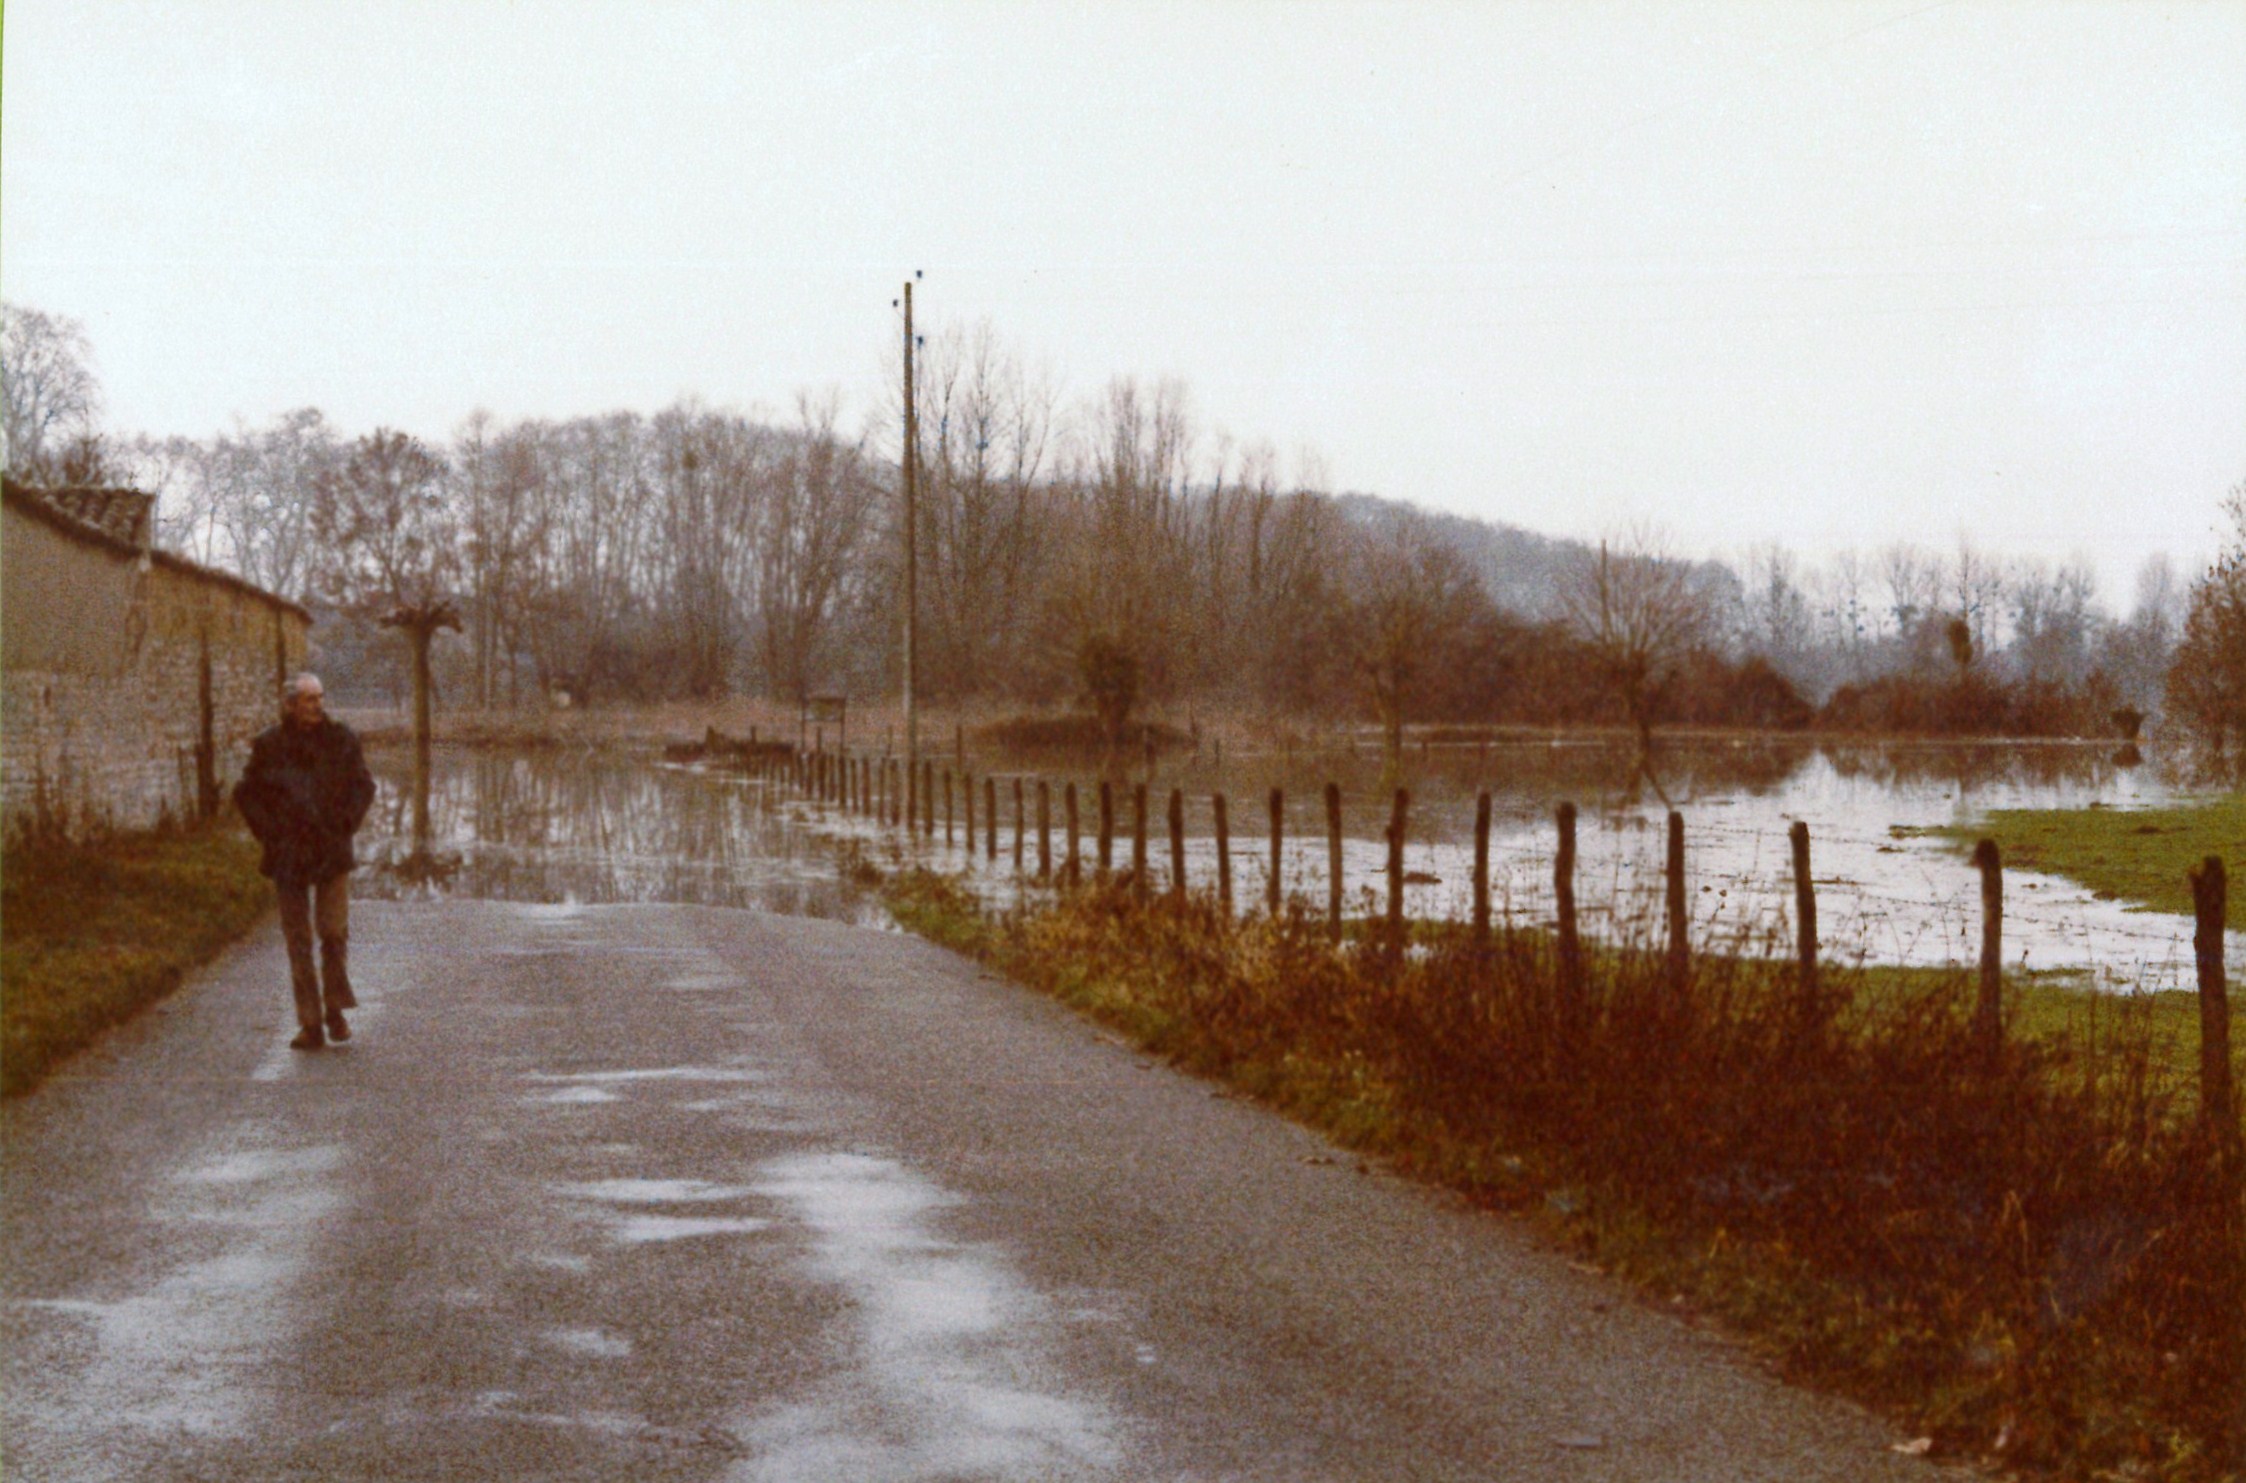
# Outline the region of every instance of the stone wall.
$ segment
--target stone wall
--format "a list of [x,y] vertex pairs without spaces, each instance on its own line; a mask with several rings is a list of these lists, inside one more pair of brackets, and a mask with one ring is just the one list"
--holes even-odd
[[0,634],[0,814],[9,837],[28,829],[58,830],[74,837],[107,828],[138,828],[194,816],[223,797],[246,763],[250,738],[277,720],[279,684],[305,662],[308,616],[304,610],[231,577],[162,553],[144,553],[11,497],[1,515]]

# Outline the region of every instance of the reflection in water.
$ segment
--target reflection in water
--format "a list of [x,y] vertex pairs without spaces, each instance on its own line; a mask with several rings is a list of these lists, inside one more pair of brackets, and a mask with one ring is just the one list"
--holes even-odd
[[[1586,930],[1617,938],[1659,930],[1663,794],[1685,814],[1696,939],[1784,951],[1792,900],[1786,829],[1797,818],[1810,824],[1824,940],[1834,959],[1970,965],[1979,951],[1978,877],[1953,846],[1915,831],[1971,821],[1988,809],[2151,805],[2174,796],[2158,776],[2091,744],[1828,744],[1752,736],[1666,741],[1655,756],[1660,791],[1645,787],[1627,739],[1564,737],[1410,750],[1406,909],[1416,916],[1465,916],[1476,792],[1493,793],[1492,891],[1504,919],[1532,925],[1551,915],[1552,804],[1568,798],[1582,807],[1578,883]],[[990,857],[979,804],[975,848],[965,848],[963,806],[949,847],[939,801],[936,839],[906,847],[895,833],[841,807],[774,795],[754,780],[613,751],[444,751],[434,758],[430,847],[414,850],[403,752],[374,756],[382,791],[363,852],[360,894],[383,899],[455,895],[541,902],[656,902],[743,907],[889,926],[872,879],[847,867],[855,855],[961,873],[987,901],[1003,905],[1035,887],[1015,876],[1011,776],[1034,777],[1050,779],[1054,864],[1064,859],[1062,784],[1078,784],[1085,868],[1093,863],[1098,777],[1039,760],[970,755],[970,772],[1002,779],[999,851]],[[1164,760],[1149,786],[1150,865],[1158,887],[1169,880],[1164,805],[1173,786],[1186,792],[1187,875],[1197,888],[1216,879],[1210,793],[1229,795],[1235,899],[1243,911],[1261,906],[1270,867],[1265,794],[1276,781],[1287,789],[1282,888],[1322,911],[1327,893],[1323,784],[1337,782],[1344,797],[1343,888],[1350,912],[1375,911],[1385,899],[1387,789],[1377,746]],[[2016,967],[2087,970],[2109,986],[2168,987],[2187,980],[2192,959],[2188,919],[2131,912],[2058,879],[2008,869],[2005,958]],[[1116,861],[1129,862],[1130,784],[1118,786]]]
[[553,903],[659,902],[762,909],[880,926],[887,915],[865,889],[841,878],[829,847],[810,834],[788,810],[772,808],[758,784],[651,762],[647,757],[609,752],[460,750],[440,747],[432,761],[429,847],[414,848],[409,756],[402,750],[372,749],[379,793],[361,845],[356,894],[372,900],[452,896]]
[[[1492,901],[1499,918],[1527,926],[1552,918],[1553,804],[1567,798],[1581,807],[1577,884],[1586,932],[1613,939],[1654,939],[1661,929],[1664,793],[1686,817],[1693,937],[1708,948],[1785,954],[1790,939],[1793,890],[1787,830],[1796,819],[1809,823],[1823,947],[1833,960],[1939,966],[1975,963],[1981,935],[1977,875],[1954,844],[1918,831],[1973,822],[1992,808],[2144,807],[2176,796],[2152,768],[2127,766],[2099,745],[2060,743],[1834,743],[1770,737],[1672,738],[1657,748],[1658,791],[1645,785],[1629,740],[1574,736],[1410,749],[1405,908],[1412,916],[1462,918],[1468,913],[1475,793],[1493,794]],[[1344,797],[1343,893],[1349,913],[1378,913],[1388,890],[1383,830],[1390,792],[1376,745],[1228,758],[1226,767],[1189,760],[1163,767],[1150,787],[1150,868],[1158,889],[1170,878],[1163,808],[1172,786],[1186,790],[1187,879],[1198,888],[1217,875],[1209,793],[1229,795],[1236,903],[1258,910],[1270,875],[1265,791],[1276,780],[1287,789],[1281,887],[1316,913],[1326,906],[1327,850],[1322,785],[1336,781]],[[2008,869],[2004,956],[2012,967],[2083,973],[2103,987],[2168,988],[2189,984],[2193,959],[2188,918],[2131,911],[2061,879]],[[1026,889],[1011,870],[1011,811],[996,860],[937,847],[932,864],[964,871],[985,900],[1004,904]],[[1118,828],[1127,831],[1133,776],[1117,790]],[[1089,821],[1098,781],[1079,775]],[[1128,862],[1129,839],[1118,838],[1116,860]]]

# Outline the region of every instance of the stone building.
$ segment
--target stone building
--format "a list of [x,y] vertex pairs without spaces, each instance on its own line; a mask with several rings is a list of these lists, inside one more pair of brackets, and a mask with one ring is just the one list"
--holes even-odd
[[9,481],[0,486],[0,821],[9,837],[33,829],[79,836],[106,828],[137,828],[212,811],[246,763],[250,738],[277,719],[279,686],[305,662],[310,613],[237,577],[152,548],[153,497],[130,489],[29,489]]

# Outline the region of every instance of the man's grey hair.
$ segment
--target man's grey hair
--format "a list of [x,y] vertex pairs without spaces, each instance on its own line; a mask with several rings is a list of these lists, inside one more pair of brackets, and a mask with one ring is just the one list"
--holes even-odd
[[291,699],[308,694],[318,696],[324,695],[324,686],[317,675],[308,671],[297,673],[290,679],[284,692],[286,698]]

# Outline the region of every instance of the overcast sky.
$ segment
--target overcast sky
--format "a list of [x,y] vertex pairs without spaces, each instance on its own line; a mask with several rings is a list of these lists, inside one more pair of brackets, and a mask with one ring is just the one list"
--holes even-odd
[[2095,560],[2115,603],[2152,550],[2197,562],[2214,549],[2216,500],[2246,475],[2246,3],[1652,3],[865,5],[548,0],[285,4],[9,0],[0,68],[0,294],[87,323],[115,429],[200,435],[314,404],[351,434],[387,424],[439,439],[477,406],[507,418],[656,409],[687,393],[721,406],[784,408],[798,387],[839,386],[861,419],[879,406],[899,281],[918,269],[923,320],[988,320],[1080,398],[1117,373],[1184,377],[1204,426],[1320,454],[1333,484],[1580,537],[1650,518],[1696,555],[1781,539],[1812,555],[1901,539]]

